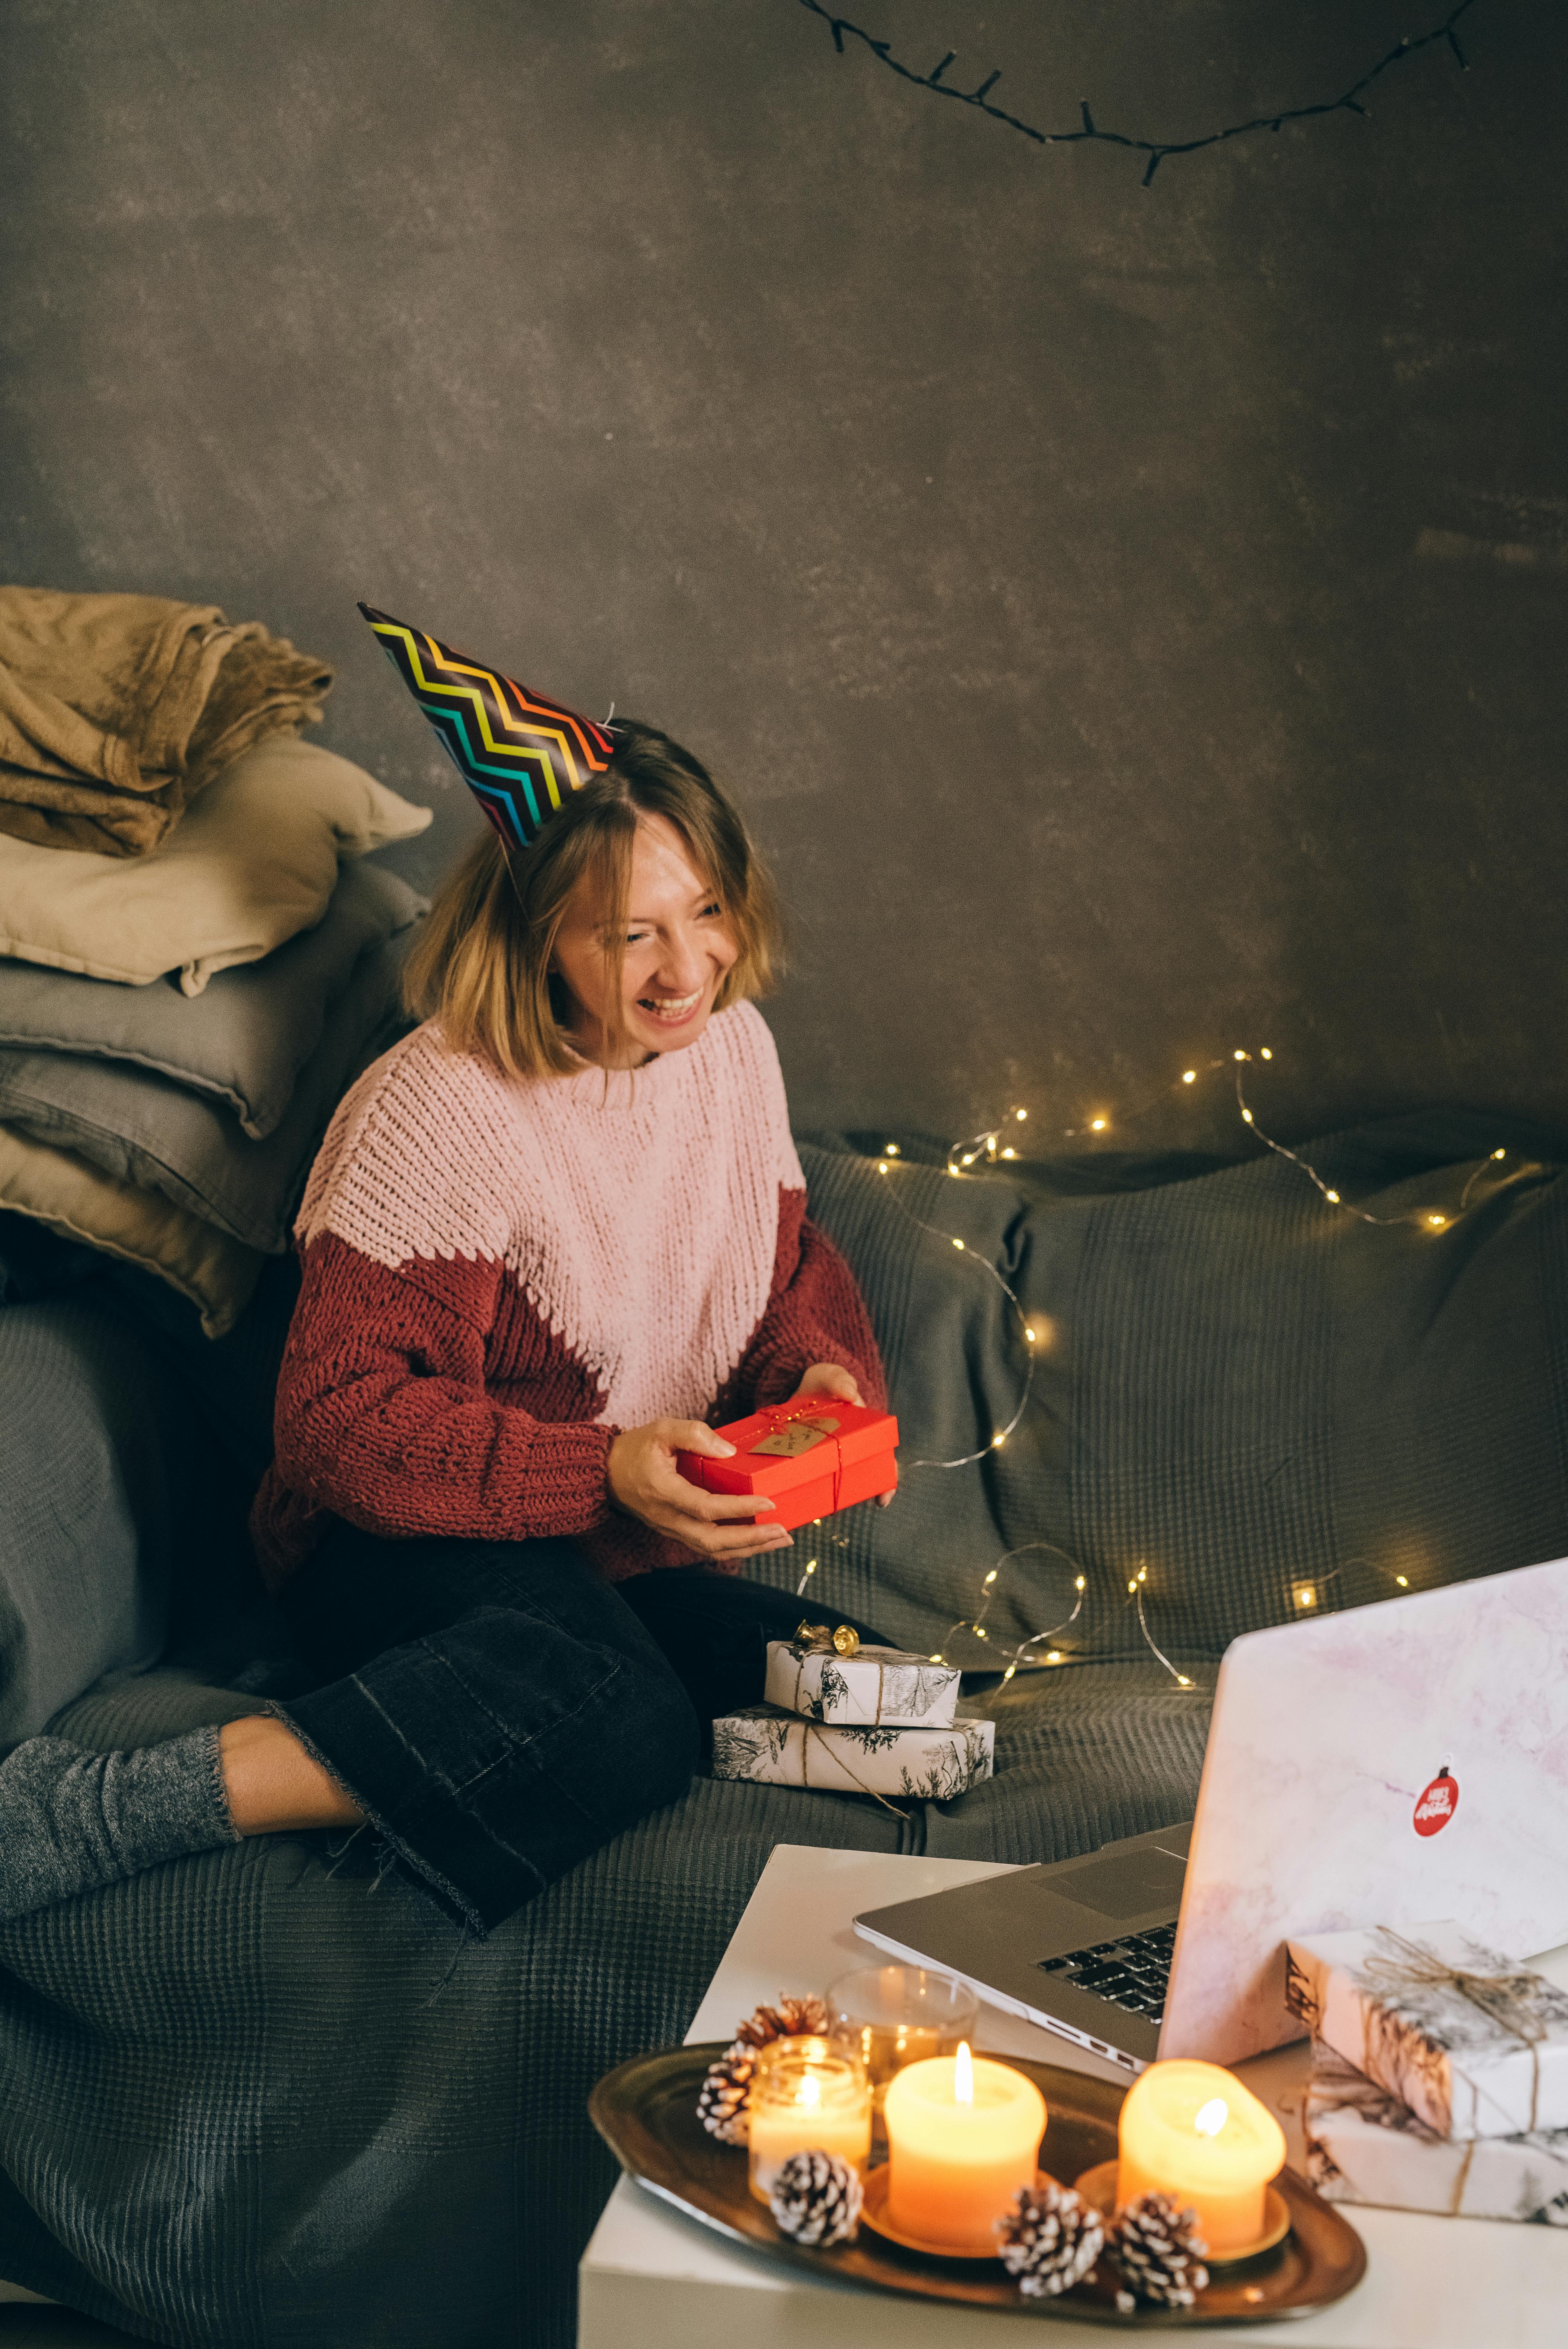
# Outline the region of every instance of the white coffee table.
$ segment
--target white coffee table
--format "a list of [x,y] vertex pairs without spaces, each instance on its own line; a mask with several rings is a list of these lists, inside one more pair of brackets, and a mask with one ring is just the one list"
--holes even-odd
[[[617,2184],[582,2262],[579,2349],[1004,2349],[996,2315],[865,2291],[794,2271],[727,2241],[624,2178]],[[1563,2349],[1568,2341],[1568,2230],[1357,2209],[1346,2212],[1368,2245],[1367,2278],[1338,2306],[1300,2321],[1225,2328],[1214,2337],[1232,2344],[1295,2344],[1295,2349]],[[687,2035],[688,2042],[729,2038],[741,2015],[780,1992],[819,1991],[836,1974],[877,1956],[851,1932],[854,1913],[997,1873],[993,1865],[786,1846],[776,1847]],[[1119,2081],[1127,2076],[1067,2041],[986,2007],[978,2030],[982,2044]],[[1278,2112],[1298,2163],[1302,2146],[1296,2110],[1307,2053],[1301,2044],[1240,2067],[1250,2086]],[[1051,2317],[1039,2349],[1107,2349],[1104,2327]],[[1568,1988],[1568,1948],[1540,1967]]]

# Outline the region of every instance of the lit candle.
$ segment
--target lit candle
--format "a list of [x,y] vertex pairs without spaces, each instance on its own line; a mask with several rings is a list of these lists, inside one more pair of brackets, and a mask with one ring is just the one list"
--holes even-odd
[[1036,2181],[1038,2148],[1047,2120],[1044,2100],[1033,2083],[1009,2066],[982,2058],[973,2060],[966,2042],[954,2056],[920,2061],[901,2070],[888,2085],[883,2111],[889,2147],[889,2179],[885,2209],[890,2226],[922,2241],[969,2251],[995,2251],[995,2224],[1007,2210],[1019,2189]]
[[776,2040],[760,2052],[748,2098],[750,2190],[765,2204],[780,2165],[797,2152],[813,2148],[838,2154],[862,2171],[870,2156],[872,2095],[862,2066],[853,2053],[824,2038],[803,2035]]
[[1199,2230],[1212,2255],[1222,2259],[1256,2241],[1264,2231],[1264,2189],[1284,2163],[1285,2137],[1273,2115],[1230,2073],[1209,2064],[1183,2059],[1154,2064],[1138,2078],[1123,2103],[1119,2122],[1119,2209],[1145,2192],[1158,2191],[1197,2212]]

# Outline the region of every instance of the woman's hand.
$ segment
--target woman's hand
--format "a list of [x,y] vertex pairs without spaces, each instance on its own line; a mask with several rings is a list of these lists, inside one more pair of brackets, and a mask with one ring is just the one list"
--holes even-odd
[[616,1507],[705,1557],[735,1561],[793,1545],[789,1534],[767,1521],[775,1504],[757,1495],[714,1495],[690,1484],[676,1469],[675,1455],[678,1449],[715,1458],[733,1457],[735,1447],[702,1423],[665,1418],[615,1435],[608,1454],[608,1483]]
[[[793,1401],[799,1401],[815,1394],[821,1394],[860,1407],[861,1399],[857,1382],[848,1370],[835,1363],[820,1362],[808,1366]],[[879,1506],[886,1508],[895,1495],[892,1491],[877,1495]]]

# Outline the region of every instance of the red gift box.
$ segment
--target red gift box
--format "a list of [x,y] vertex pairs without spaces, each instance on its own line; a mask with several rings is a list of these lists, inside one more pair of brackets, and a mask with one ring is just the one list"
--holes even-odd
[[736,1447],[733,1457],[720,1459],[682,1451],[676,1454],[679,1473],[689,1482],[715,1494],[762,1494],[776,1503],[773,1510],[760,1513],[757,1523],[792,1529],[897,1487],[897,1423],[893,1415],[815,1394],[768,1408],[715,1431]]

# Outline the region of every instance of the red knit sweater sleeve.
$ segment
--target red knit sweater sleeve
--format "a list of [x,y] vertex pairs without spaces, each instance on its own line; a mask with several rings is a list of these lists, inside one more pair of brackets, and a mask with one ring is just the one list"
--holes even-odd
[[805,1369],[814,1362],[834,1362],[851,1371],[866,1406],[885,1409],[886,1392],[882,1364],[863,1300],[851,1267],[826,1236],[805,1216],[805,1195],[794,1189],[780,1191],[778,1245],[773,1282],[766,1311],[722,1399],[721,1418],[733,1418],[794,1395]]
[[588,1418],[544,1418],[485,1389],[487,1339],[507,1277],[500,1264],[461,1257],[385,1268],[327,1232],[304,1251],[303,1284],[283,1361],[275,1410],[276,1478],[295,1498],[331,1511],[366,1530],[393,1537],[446,1534],[494,1538],[580,1535],[602,1524],[608,1514],[607,1454],[615,1431]]

